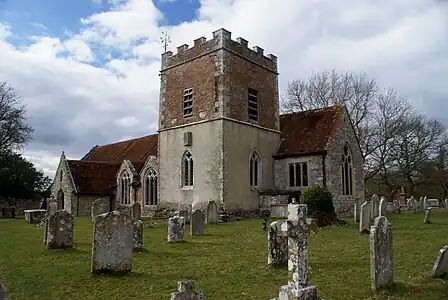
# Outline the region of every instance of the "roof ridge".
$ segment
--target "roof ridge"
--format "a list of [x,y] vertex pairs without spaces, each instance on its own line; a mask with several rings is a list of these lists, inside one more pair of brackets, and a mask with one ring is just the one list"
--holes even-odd
[[151,134],[134,138],[117,142],[115,142],[98,146],[98,147],[102,147],[114,145],[122,143],[131,142],[133,142],[140,139],[146,138],[152,136],[158,135],[158,133],[154,133],[152,134]]
[[338,107],[342,104],[337,104],[333,105],[319,108],[315,108],[307,110],[291,112],[290,113],[280,114],[280,117],[284,117],[296,115],[304,113],[310,113],[320,111],[326,111],[331,110],[335,108],[340,108]]

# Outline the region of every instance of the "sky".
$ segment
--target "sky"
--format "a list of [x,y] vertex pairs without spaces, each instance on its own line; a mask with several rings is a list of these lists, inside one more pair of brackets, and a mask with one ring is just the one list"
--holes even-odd
[[433,118],[448,121],[448,2],[443,0],[280,0],[63,0],[0,0],[0,81],[7,81],[23,99],[27,109],[28,122],[35,130],[33,140],[24,150],[23,154],[48,176],[53,177],[63,150],[70,159],[79,159],[96,145],[101,145],[155,133],[158,125],[158,110],[160,57],[164,51],[161,42],[162,31],[167,31],[171,41],[167,48],[175,53],[177,46],[184,44],[192,45],[194,39],[203,36],[210,40],[213,31],[224,28],[232,32],[232,38],[242,37],[249,41],[249,47],[259,46],[278,57],[280,95],[284,92],[290,80],[308,78],[312,73],[335,69],[339,71],[362,72],[375,79],[380,87],[392,87],[415,106],[417,110]]

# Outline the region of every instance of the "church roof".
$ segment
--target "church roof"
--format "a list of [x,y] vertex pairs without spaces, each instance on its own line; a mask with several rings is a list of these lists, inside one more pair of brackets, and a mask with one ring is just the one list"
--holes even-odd
[[110,187],[116,184],[116,178],[115,176],[121,164],[119,163],[100,162],[79,160],[67,160],[76,189],[80,194],[97,195],[110,195]]
[[344,109],[340,105],[318,109],[281,115],[280,120],[281,142],[275,157],[288,157],[302,155],[308,155],[322,153],[327,150],[330,141],[334,133]]
[[87,161],[99,161],[115,163],[120,163],[126,159],[132,162],[145,162],[150,155],[157,156],[158,148],[158,134],[153,134],[142,137],[106,145],[96,146],[85,156],[80,160]]

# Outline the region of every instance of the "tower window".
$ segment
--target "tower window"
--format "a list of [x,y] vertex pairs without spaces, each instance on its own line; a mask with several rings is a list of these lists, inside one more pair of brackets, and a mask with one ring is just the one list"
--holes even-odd
[[258,121],[258,91],[249,88],[248,91],[248,117],[250,121]]
[[193,88],[188,88],[183,91],[183,116],[185,117],[189,117],[193,115]]

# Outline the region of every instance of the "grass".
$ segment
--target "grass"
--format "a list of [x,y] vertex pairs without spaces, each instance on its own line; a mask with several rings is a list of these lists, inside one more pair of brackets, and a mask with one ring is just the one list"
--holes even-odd
[[[147,299],[156,300],[168,299],[171,292],[175,291],[178,279],[195,279],[198,287],[203,289],[207,299],[266,299],[270,299],[278,295],[278,288],[287,282],[287,268],[274,269],[267,265],[267,234],[262,231],[262,220],[248,220],[216,225],[206,225],[206,235],[192,238],[186,231],[186,242],[179,244],[166,244],[167,229],[166,224],[144,229],[144,251],[134,254],[133,272],[127,276],[92,276],[90,271],[92,224],[89,218],[75,218],[75,249],[46,251],[42,241],[43,229],[30,224],[21,219],[14,220],[0,219],[0,275],[11,300],[28,299]],[[311,283],[317,285],[320,295],[327,300],[387,299],[392,300],[411,299],[440,300],[448,298],[448,282],[441,279],[430,279],[430,272],[441,247],[448,243],[448,210],[433,210],[432,224],[423,225],[423,214],[406,213],[391,216],[394,244],[394,265],[397,284],[394,288],[373,295],[370,291],[369,248],[368,236],[359,234],[356,226],[349,218],[347,227],[325,229],[310,237],[310,261]]]

